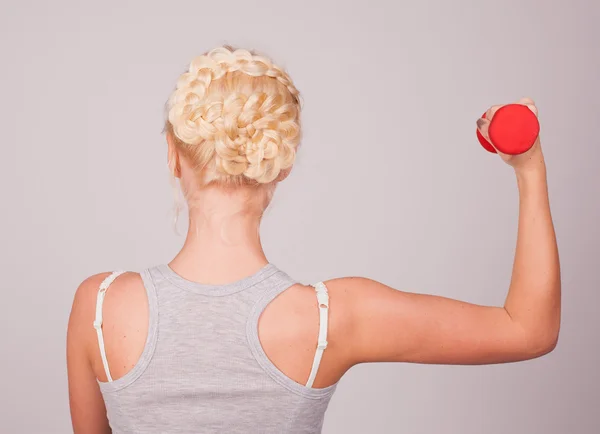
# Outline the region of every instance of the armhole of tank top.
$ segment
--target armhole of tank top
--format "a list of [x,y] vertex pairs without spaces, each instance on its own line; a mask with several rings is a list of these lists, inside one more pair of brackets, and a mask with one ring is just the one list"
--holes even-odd
[[[251,351],[254,357],[264,371],[274,380],[282,386],[294,393],[309,399],[321,399],[330,397],[335,390],[339,382],[323,388],[314,388],[298,383],[283,372],[269,359],[261,344],[258,333],[258,325],[260,316],[268,304],[280,294],[298,282],[290,280],[281,286],[276,286],[264,292],[256,301],[250,310],[247,322],[246,331],[248,343]],[[315,336],[315,353],[317,349],[317,336]]]
[[157,293],[155,284],[149,269],[145,269],[140,274],[146,291],[148,307],[148,329],[143,351],[133,368],[123,376],[110,382],[102,382],[97,380],[102,393],[106,393],[115,392],[129,386],[141,376],[148,366],[154,354],[158,333],[158,308]]

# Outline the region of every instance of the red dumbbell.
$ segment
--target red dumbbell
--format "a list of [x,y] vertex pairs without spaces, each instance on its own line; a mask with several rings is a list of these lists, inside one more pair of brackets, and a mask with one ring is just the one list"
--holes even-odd
[[[484,138],[478,129],[476,133],[480,143],[488,152],[497,153],[495,147],[502,153],[512,155],[522,154],[531,148],[534,144],[539,134],[540,126],[537,117],[526,105],[518,104],[508,104],[498,109],[495,113],[489,126],[488,133],[491,140],[494,144],[494,147]],[[486,118],[485,112],[481,118]]]

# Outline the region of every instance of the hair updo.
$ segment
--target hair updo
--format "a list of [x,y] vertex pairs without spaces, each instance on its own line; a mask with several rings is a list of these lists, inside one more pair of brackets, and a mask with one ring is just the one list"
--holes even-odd
[[192,166],[201,185],[215,183],[223,185],[247,185],[272,183],[292,168],[301,136],[299,93],[286,72],[265,57],[244,49],[235,49],[229,46],[223,46],[214,49],[192,60],[188,70],[179,77],[176,88],[167,102],[167,117],[165,129],[172,137],[175,146]]

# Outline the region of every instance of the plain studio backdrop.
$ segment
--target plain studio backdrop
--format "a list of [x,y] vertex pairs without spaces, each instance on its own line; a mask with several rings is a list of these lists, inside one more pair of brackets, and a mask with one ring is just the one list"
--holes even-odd
[[[192,57],[223,43],[261,50],[289,71],[304,98],[304,138],[292,176],[281,185],[263,223],[262,234],[268,259],[304,283],[346,275],[366,276],[403,290],[437,294],[481,304],[502,305],[508,289],[517,230],[518,200],[514,171],[481,148],[475,137],[475,120],[491,105],[531,96],[539,106],[543,147],[547,161],[551,204],[560,249],[564,303],[560,341],[555,351],[543,358],[520,363],[486,366],[446,366],[381,363],[355,366],[342,380],[326,414],[324,433],[458,433],[462,434],[597,433],[600,402],[599,155],[598,144],[600,7],[597,1],[370,1],[366,2],[198,1],[2,2],[0,14],[0,119],[2,135],[1,188],[0,429],[2,433],[70,433],[64,339],[73,295],[80,282],[91,274],[123,268],[134,271],[172,259],[184,240],[172,228],[173,197],[166,166],[166,143],[162,132],[164,103]],[[185,217],[178,228],[185,234]]]

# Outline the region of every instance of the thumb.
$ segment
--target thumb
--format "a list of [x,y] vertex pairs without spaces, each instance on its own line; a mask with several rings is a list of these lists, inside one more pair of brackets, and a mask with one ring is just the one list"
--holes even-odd
[[482,136],[493,146],[493,144],[490,139],[489,136],[489,130],[490,120],[486,118],[479,118],[477,121],[477,128]]
[[496,151],[498,155],[505,159],[508,157],[503,153],[497,149],[497,148],[491,140],[489,136],[489,128],[491,121],[486,118],[479,118],[477,121],[477,129],[481,134],[487,141]]

